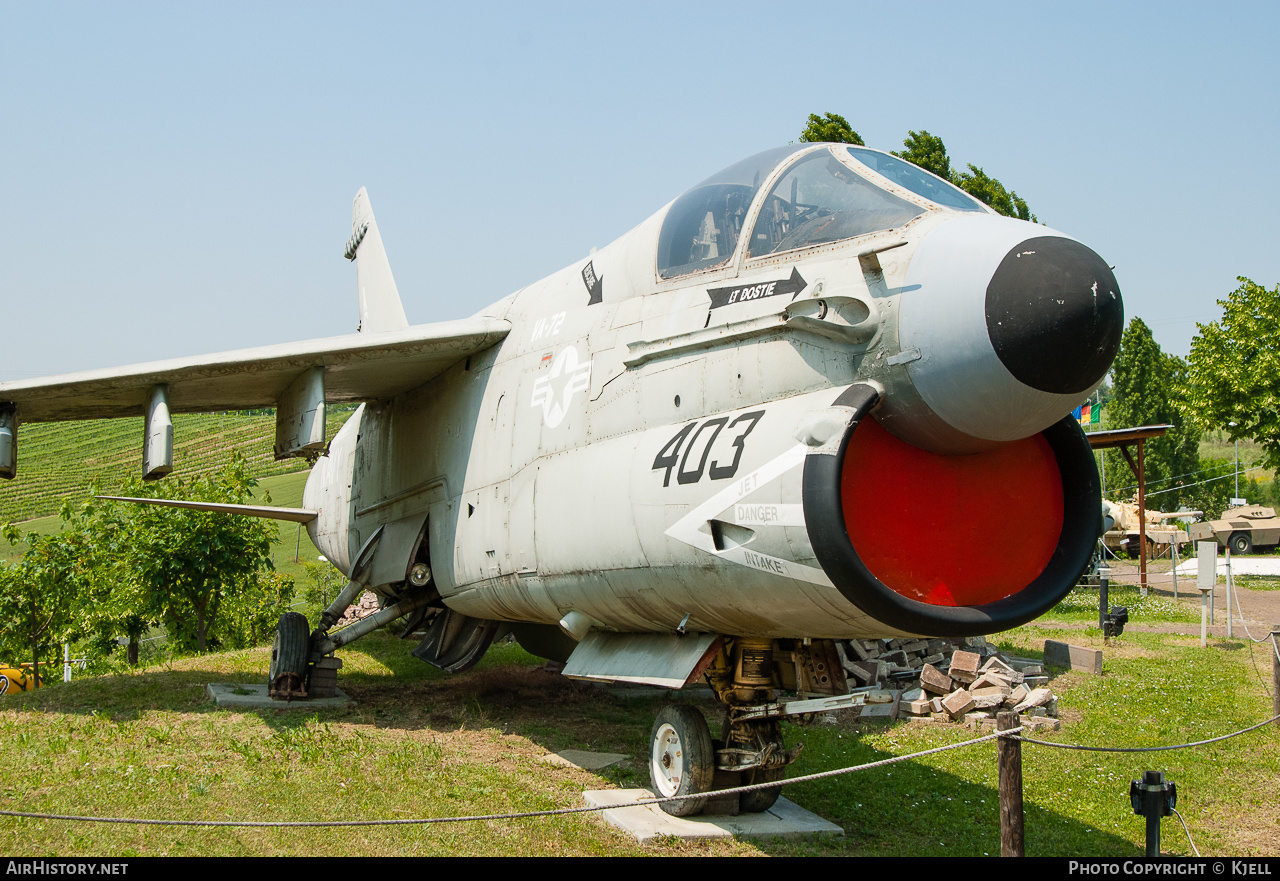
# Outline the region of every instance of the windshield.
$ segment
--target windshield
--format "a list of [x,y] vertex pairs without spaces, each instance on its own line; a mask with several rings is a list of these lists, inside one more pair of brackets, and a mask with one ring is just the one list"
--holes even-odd
[[779,163],[799,149],[793,145],[763,152],[737,163],[705,180],[678,198],[667,213],[659,237],[657,265],[659,276],[664,279],[721,266],[727,263],[736,249],[746,214],[761,184]]
[[872,184],[838,159],[831,148],[818,151],[802,157],[785,173],[766,198],[752,234],[749,256],[755,257],[837,241],[901,226],[926,210]]
[[911,163],[885,153],[865,148],[850,146],[845,148],[852,157],[894,183],[918,195],[943,206],[964,211],[987,211],[983,205],[955,186]]

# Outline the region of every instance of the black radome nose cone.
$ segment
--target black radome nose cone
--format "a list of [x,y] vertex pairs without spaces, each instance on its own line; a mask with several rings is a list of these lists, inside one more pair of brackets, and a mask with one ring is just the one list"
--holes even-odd
[[1054,235],[1025,240],[1006,254],[987,287],[985,306],[988,334],[997,356],[1014,377],[1030,387],[1049,393],[1072,394],[1088,391],[1106,374],[1118,350],[1123,329],[1123,304],[1114,275],[1099,255],[1081,243]]

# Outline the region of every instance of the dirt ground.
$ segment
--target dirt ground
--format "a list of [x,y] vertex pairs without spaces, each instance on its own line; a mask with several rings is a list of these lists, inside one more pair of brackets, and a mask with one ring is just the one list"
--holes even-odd
[[[1236,580],[1233,612],[1238,605],[1233,633],[1236,638],[1244,638],[1240,625],[1241,617],[1253,638],[1262,638],[1275,626],[1280,625],[1280,590],[1254,590]],[[1170,599],[1175,599],[1171,562],[1167,559],[1148,562],[1148,588],[1153,594]],[[1211,636],[1226,637],[1226,584],[1218,584],[1214,601],[1214,622],[1207,630]],[[1201,595],[1194,576],[1188,577],[1179,575],[1177,583],[1177,600],[1199,609],[1201,602]],[[1110,560],[1111,580],[1132,584],[1139,584],[1139,571],[1137,562]],[[1200,624],[1175,624],[1149,625],[1131,624],[1131,628],[1195,634],[1200,632]]]

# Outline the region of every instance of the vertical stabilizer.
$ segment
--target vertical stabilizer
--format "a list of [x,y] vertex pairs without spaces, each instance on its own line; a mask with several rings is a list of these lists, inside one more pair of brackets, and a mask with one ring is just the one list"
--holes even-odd
[[352,235],[343,254],[347,259],[356,261],[359,306],[360,332],[380,332],[405,328],[408,324],[379,231],[371,207],[366,189],[362,187],[353,199]]

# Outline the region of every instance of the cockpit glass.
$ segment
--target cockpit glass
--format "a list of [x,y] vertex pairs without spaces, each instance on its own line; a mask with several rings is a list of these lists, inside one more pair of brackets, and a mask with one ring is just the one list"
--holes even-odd
[[851,146],[845,148],[852,157],[887,179],[912,192],[942,206],[964,211],[985,211],[983,205],[955,186],[911,163],[888,154],[868,149]]
[[802,157],[785,173],[766,198],[752,234],[749,256],[757,257],[841,240],[900,226],[924,212],[923,208],[877,187],[839,160],[830,150],[824,149]]
[[657,265],[660,278],[670,278],[725,265],[735,252],[746,214],[761,184],[779,163],[799,148],[786,146],[763,152],[735,164],[702,182],[678,198],[667,213],[659,236]]

